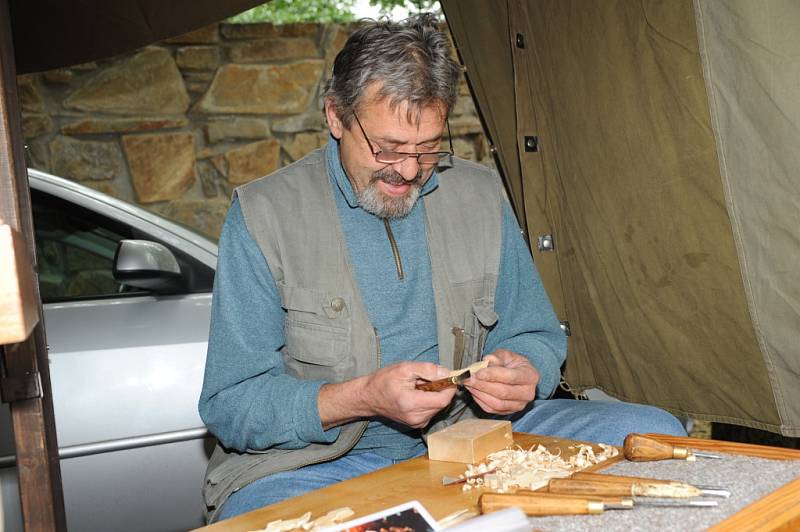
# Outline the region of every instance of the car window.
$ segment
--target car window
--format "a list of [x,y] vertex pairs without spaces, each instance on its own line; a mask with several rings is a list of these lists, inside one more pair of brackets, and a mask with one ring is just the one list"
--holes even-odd
[[[113,262],[118,243],[124,239],[135,239],[157,240],[125,224],[40,191],[32,190],[31,194],[41,297],[43,302],[65,301],[111,297],[145,295],[148,291],[116,281],[113,276]],[[210,291],[213,284],[213,270],[178,250],[168,246],[180,264],[185,282],[179,293]]]

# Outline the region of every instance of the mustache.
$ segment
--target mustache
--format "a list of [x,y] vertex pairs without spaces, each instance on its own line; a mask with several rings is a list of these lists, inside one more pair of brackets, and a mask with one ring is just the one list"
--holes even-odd
[[419,170],[413,180],[407,181],[401,174],[390,168],[385,168],[374,173],[371,179],[371,183],[375,183],[377,181],[383,181],[388,184],[396,186],[404,184],[408,184],[414,186],[420,184],[423,174],[421,170]]

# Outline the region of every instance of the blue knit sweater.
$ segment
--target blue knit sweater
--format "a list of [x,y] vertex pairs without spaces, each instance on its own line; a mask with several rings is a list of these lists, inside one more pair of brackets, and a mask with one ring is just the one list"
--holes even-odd
[[[338,437],[339,429],[322,430],[316,400],[323,382],[299,380],[285,374],[279,350],[284,343],[283,326],[284,313],[275,283],[260,249],[249,234],[238,202],[234,200],[223,227],[220,240],[205,377],[199,404],[201,418],[226,447],[239,450],[261,450],[272,447],[300,448],[312,443],[332,442]],[[357,197],[340,163],[337,142],[331,141],[326,150],[327,168],[356,281],[370,320],[379,335],[382,366],[406,360],[438,362],[436,320],[425,226],[424,199],[418,202],[407,217],[391,221],[391,227],[404,267],[404,279],[399,279],[383,221],[359,208]],[[487,336],[485,355],[501,347],[527,356],[542,375],[536,397],[549,397],[557,384],[567,345],[509,206],[504,206],[501,261],[495,300],[498,322]],[[424,445],[418,431],[385,419],[374,419],[352,452],[372,451],[394,460],[418,455]],[[422,189],[422,197],[436,189],[439,181],[435,173]]]

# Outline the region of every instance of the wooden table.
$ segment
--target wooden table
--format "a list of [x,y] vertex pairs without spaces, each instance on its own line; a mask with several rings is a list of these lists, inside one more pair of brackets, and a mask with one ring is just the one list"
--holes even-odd
[[[443,475],[456,476],[465,472],[465,464],[429,461],[424,455],[350,480],[342,482],[199,529],[205,532],[237,532],[263,529],[267,523],[279,519],[291,519],[299,517],[308,511],[312,512],[312,519],[319,517],[331,510],[347,506],[354,510],[356,518],[416,499],[438,520],[465,508],[477,512],[477,500],[480,490],[462,491],[461,485],[442,486]],[[800,525],[800,477],[766,497],[749,506],[712,528],[716,532],[745,530],[797,530]],[[656,436],[662,441],[675,445],[689,446],[696,449],[722,452],[776,459],[800,459],[800,451],[796,450],[709,440],[662,436]],[[528,434],[514,433],[515,442],[526,448],[540,443],[553,453],[558,449],[567,456],[575,452],[569,448],[578,442]],[[602,469],[621,460],[618,456],[595,466],[589,467],[587,471]]]

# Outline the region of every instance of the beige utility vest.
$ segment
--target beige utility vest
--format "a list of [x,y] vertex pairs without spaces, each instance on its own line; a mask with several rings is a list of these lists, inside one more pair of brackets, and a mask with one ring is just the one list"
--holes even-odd
[[[341,228],[323,150],[318,150],[284,169],[238,188],[237,194],[249,233],[261,249],[278,288],[285,313],[283,358],[287,373],[298,378],[339,382],[376,371],[380,366],[380,343],[360,295]],[[454,158],[451,166],[439,168],[439,187],[423,197],[436,312],[440,365],[458,369],[480,359],[487,330],[495,323],[494,300],[501,251],[502,193],[496,175],[483,166]],[[330,444],[312,444],[300,450],[271,449],[244,453],[228,451],[217,445],[208,467],[203,492],[209,515],[213,519],[231,492],[267,475],[337,458],[349,451],[363,434],[367,420],[343,425],[338,439]],[[426,432],[434,431],[463,418],[475,415],[468,393],[460,392],[448,408],[433,419]]]

